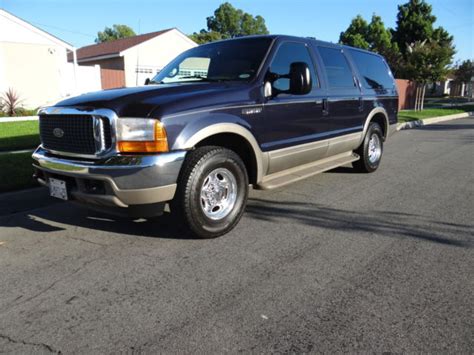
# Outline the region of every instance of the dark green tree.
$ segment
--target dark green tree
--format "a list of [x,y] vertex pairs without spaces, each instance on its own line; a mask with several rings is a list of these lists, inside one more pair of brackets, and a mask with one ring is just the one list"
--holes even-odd
[[340,33],[339,43],[359,48],[365,49],[369,49],[369,26],[367,22],[361,15],[357,15],[351,22],[349,26],[345,31]]
[[454,69],[454,73],[456,80],[463,83],[467,83],[471,81],[474,76],[474,61],[472,60],[465,60],[464,62],[458,63]]
[[378,53],[384,56],[393,72],[395,76],[400,72],[401,68],[400,69],[401,54],[397,43],[393,41],[392,35],[390,29],[386,28],[380,16],[373,14],[371,21],[368,27],[368,33],[367,38],[370,50]]
[[421,0],[410,0],[407,4],[398,5],[398,11],[397,15],[396,28],[393,32],[394,38],[401,46],[404,53],[408,50],[409,45],[418,41],[422,41],[430,37],[431,37],[433,24],[436,19],[431,13],[433,7]]
[[197,33],[196,32],[189,36],[192,39],[198,43],[205,43],[221,39],[226,39],[250,35],[267,34],[269,33],[267,27],[266,27],[264,18],[258,15],[254,16],[234,7],[230,3],[226,2],[218,7],[214,12],[214,15],[207,18],[207,30],[203,29]]
[[268,34],[269,32],[266,26],[264,18],[262,16],[258,15],[254,17],[247,13],[243,13],[241,20],[241,26],[239,36],[255,35],[262,34]]
[[372,17],[371,22],[369,23],[359,15],[354,18],[346,31],[341,33],[339,42],[348,45],[377,52],[385,57],[395,75],[399,71],[400,55],[398,45],[393,42],[390,30],[386,28],[380,16],[374,14]]
[[191,39],[198,44],[202,44],[215,41],[223,39],[221,33],[213,31],[207,31],[203,29],[198,33],[194,33],[188,36]]
[[105,27],[104,31],[99,31],[95,40],[96,43],[101,43],[123,38],[131,37],[136,35],[132,28],[126,25],[115,24],[111,27]]
[[435,41],[417,41],[407,46],[406,57],[404,67],[404,75],[417,83],[417,90],[415,106],[415,110],[422,110],[427,82],[435,82],[445,78],[449,71],[449,65],[451,61],[451,57],[450,48],[442,45]]
[[234,8],[230,3],[226,2],[218,7],[214,12],[214,15],[207,18],[207,23],[208,31],[212,31],[216,32],[221,33],[223,38],[231,38],[239,36],[241,29],[241,21],[244,14],[242,10]]
[[451,45],[453,39],[443,27],[434,28],[434,24],[437,18],[432,14],[432,6],[427,3],[423,0],[410,0],[406,3],[398,6],[398,11],[396,24],[396,28],[392,31],[394,40],[396,41],[403,55],[407,52],[408,46],[416,42],[421,42],[427,40],[434,40],[440,43]]
[[398,74],[400,78],[412,80],[417,82],[419,95],[417,95],[417,103],[415,109],[423,109],[423,105],[426,83],[439,81],[444,79],[447,75],[449,66],[455,53],[455,49],[453,43],[453,38],[444,28],[440,27],[435,28],[436,17],[432,13],[432,7],[423,0],[409,0],[406,4],[400,5],[397,17],[396,28],[392,31],[394,39],[397,43],[402,54],[401,67]]
[[442,27],[434,27],[437,18],[432,14],[432,7],[424,0],[410,0],[406,3],[398,6],[396,29],[386,29],[380,17],[374,14],[369,24],[359,15],[353,19],[347,30],[340,35],[340,42],[346,44],[378,52],[385,57],[396,77],[417,81],[419,87],[417,93],[417,101],[422,103],[417,106],[422,108],[426,83],[443,80],[446,75],[450,64],[455,53],[452,36]]

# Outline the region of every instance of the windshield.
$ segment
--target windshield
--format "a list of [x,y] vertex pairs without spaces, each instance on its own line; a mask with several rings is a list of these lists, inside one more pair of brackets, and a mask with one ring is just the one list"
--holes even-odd
[[195,81],[249,81],[254,78],[272,40],[271,38],[250,38],[212,43],[193,48],[181,54],[169,64],[151,80],[150,84],[162,84]]

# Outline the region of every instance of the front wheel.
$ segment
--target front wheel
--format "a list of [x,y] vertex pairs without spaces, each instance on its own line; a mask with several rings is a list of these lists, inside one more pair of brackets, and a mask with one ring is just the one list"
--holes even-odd
[[378,123],[372,122],[370,124],[363,142],[360,147],[355,152],[360,156],[360,160],[353,163],[355,169],[361,172],[370,173],[376,171],[380,163],[382,157],[383,151],[383,133],[381,128]]
[[189,153],[184,163],[178,183],[178,189],[172,205],[172,212],[185,219],[186,225],[193,234],[201,238],[214,238],[226,233],[233,229],[240,219],[244,211],[247,201],[249,186],[247,172],[244,164],[238,155],[232,151],[221,147],[211,146],[196,148]]

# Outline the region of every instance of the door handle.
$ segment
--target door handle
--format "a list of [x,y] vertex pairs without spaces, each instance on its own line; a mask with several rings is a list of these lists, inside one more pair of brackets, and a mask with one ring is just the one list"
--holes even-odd
[[328,99],[322,99],[322,114],[324,115],[328,115],[329,113],[329,106]]

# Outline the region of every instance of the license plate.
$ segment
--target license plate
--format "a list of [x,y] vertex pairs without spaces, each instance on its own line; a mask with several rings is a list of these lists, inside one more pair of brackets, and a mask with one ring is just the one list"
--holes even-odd
[[67,190],[65,181],[52,178],[49,178],[49,183],[50,195],[53,197],[60,198],[58,199],[68,200]]

